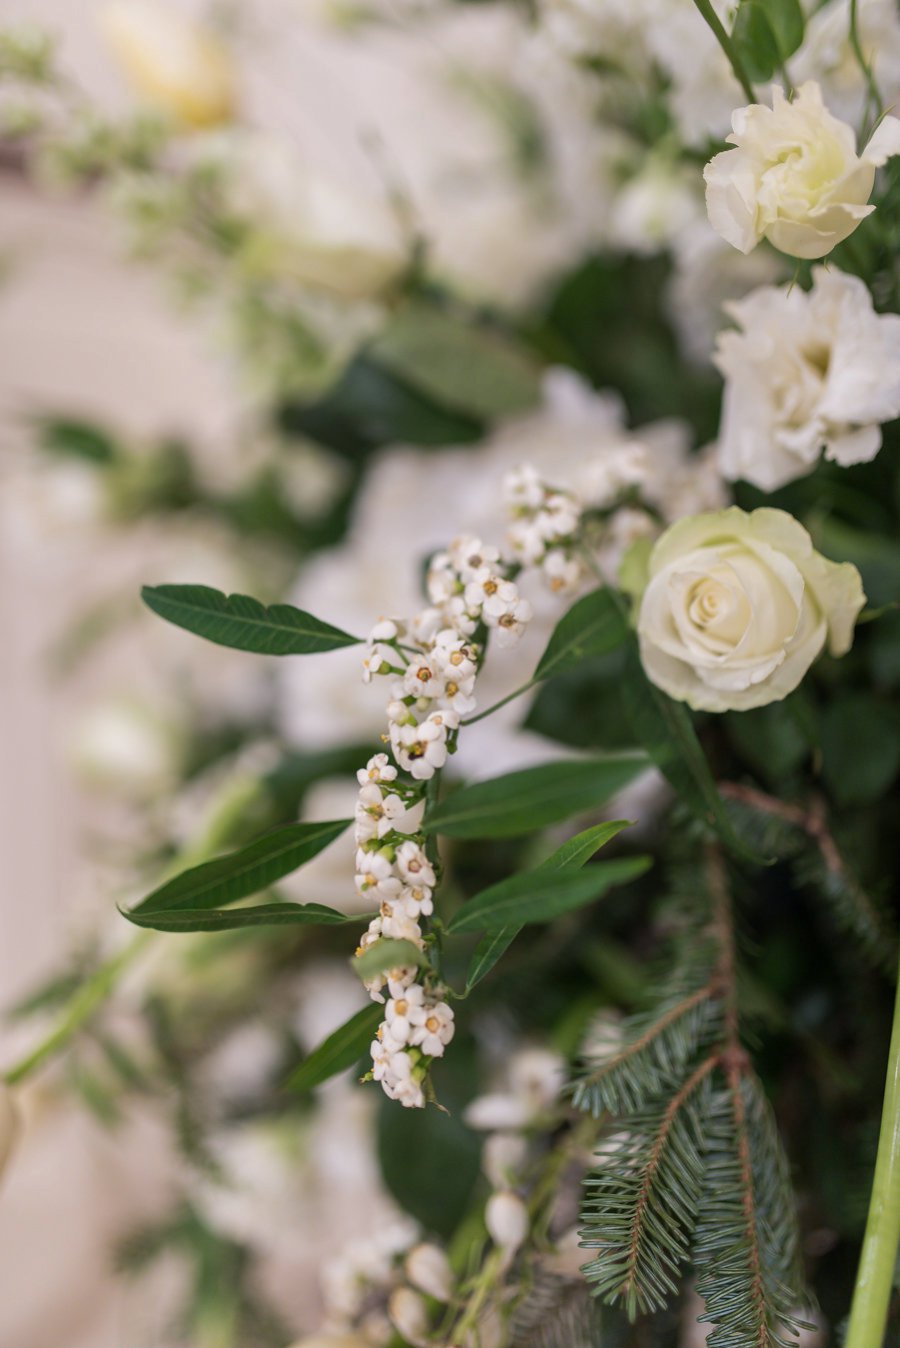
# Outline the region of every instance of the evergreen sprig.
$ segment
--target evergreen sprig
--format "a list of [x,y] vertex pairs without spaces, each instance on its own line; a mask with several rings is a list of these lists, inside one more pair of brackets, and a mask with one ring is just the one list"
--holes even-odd
[[694,1258],[698,1273],[697,1290],[706,1303],[704,1318],[715,1326],[707,1341],[711,1348],[796,1348],[796,1317],[801,1285],[798,1239],[788,1169],[769,1104],[755,1075],[732,1068],[727,1088],[715,1093],[706,1121],[706,1177],[694,1243]]
[[712,1055],[699,1064],[668,1103],[661,1101],[641,1114],[628,1117],[624,1132],[614,1133],[604,1149],[605,1162],[587,1178],[582,1244],[599,1252],[585,1270],[598,1295],[612,1303],[622,1303],[632,1319],[639,1313],[663,1309],[678,1288],[677,1274],[689,1256],[689,1237],[695,1225],[705,1172],[703,1119],[709,1109],[710,1077],[717,1060]]
[[[702,932],[683,931],[679,998],[668,988],[654,1009],[625,1023],[621,1043],[608,1047],[575,1089],[576,1103],[587,1112],[610,1115],[596,1167],[585,1180],[582,1244],[599,1253],[584,1269],[597,1297],[624,1309],[629,1318],[663,1309],[678,1296],[680,1271],[692,1260],[700,1275],[698,1286],[712,1330],[710,1348],[788,1348],[797,1307],[804,1302],[795,1209],[788,1168],[769,1105],[739,1037],[734,927],[723,859],[711,848],[705,885],[694,892],[709,899],[709,920]],[[709,967],[709,946],[716,952]]]

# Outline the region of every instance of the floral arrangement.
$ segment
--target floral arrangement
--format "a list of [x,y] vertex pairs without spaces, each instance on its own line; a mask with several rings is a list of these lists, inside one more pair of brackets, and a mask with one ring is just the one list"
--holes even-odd
[[[445,232],[447,173],[389,180],[383,198],[354,200],[243,122],[229,38],[132,0],[108,7],[108,37],[148,107],[109,119],[62,73],[50,40],[24,29],[0,41],[6,136],[31,174],[98,192],[128,221],[138,248],[220,319],[259,404],[264,456],[229,494],[208,485],[185,447],[137,453],[103,430],[49,415],[39,428],[43,449],[91,474],[109,528],[140,516],[167,525],[186,510],[224,535],[235,592],[172,571],[142,592],[155,616],[236,656],[237,692],[200,667],[171,735],[180,759],[137,791],[140,839],[112,937],[16,1011],[50,1018],[0,1089],[0,1166],[13,1152],[18,1096],[51,1060],[75,1060],[101,1114],[137,1091],[169,1087],[185,1175],[182,1208],[121,1252],[135,1269],[175,1247],[199,1270],[175,1341],[217,1348],[283,1347],[302,1329],[305,1348],[543,1348],[603,1345],[733,1348],[891,1344],[900,1331],[895,1272],[900,1232],[900,1028],[890,1028],[897,955],[893,841],[900,791],[897,418],[900,414],[900,295],[897,271],[900,17],[882,1],[539,0],[524,16],[515,3],[325,6],[314,21],[354,42],[420,33],[470,55],[468,25],[497,24],[505,62],[455,83],[453,97],[487,101],[512,151],[509,257],[486,267],[472,237],[507,167],[465,179],[479,207]],[[317,1321],[264,1304],[252,1276],[270,1248],[290,1245],[301,1198],[280,1207],[334,1130],[341,1147],[326,1202],[355,1232],[322,1268]],[[279,1166],[255,1213],[233,1204],[250,1119],[254,1163]],[[372,1217],[355,1217],[350,1156],[372,1154],[379,1154]],[[137,1047],[116,1036],[115,1010],[137,976]],[[160,651],[183,639],[159,625]]]

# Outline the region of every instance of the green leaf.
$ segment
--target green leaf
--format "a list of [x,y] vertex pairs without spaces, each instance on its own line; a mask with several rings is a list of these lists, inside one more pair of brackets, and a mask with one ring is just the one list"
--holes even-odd
[[587,829],[570,838],[552,853],[537,869],[560,870],[578,870],[586,864],[597,851],[624,829],[633,825],[633,821],[620,820],[602,822]]
[[588,658],[604,655],[615,649],[625,641],[629,632],[626,620],[608,589],[600,588],[582,597],[570,608],[557,625],[537,666],[534,676],[535,681],[546,679],[574,668]]
[[398,313],[368,349],[369,358],[440,404],[485,420],[528,410],[538,403],[540,395],[539,371],[532,361],[507,339],[432,308],[410,306]]
[[106,432],[90,423],[68,418],[51,418],[39,422],[39,445],[45,451],[65,457],[80,459],[96,465],[110,465],[121,457],[120,448]]
[[467,993],[479,983],[493,968],[522,930],[521,924],[515,923],[494,931],[487,932],[480,940],[473,953],[467,974],[466,989]]
[[361,639],[332,626],[288,604],[278,604],[267,607],[251,597],[236,594],[229,596],[209,587],[198,585],[164,585],[142,588],[142,598],[149,608],[171,623],[217,644],[241,650],[269,655],[311,654],[324,652],[360,643]]
[[215,932],[256,926],[279,925],[336,925],[358,920],[358,916],[349,916],[319,904],[302,905],[290,902],[278,902],[237,909],[166,909],[126,914],[135,925],[159,931],[174,932]]
[[648,759],[642,752],[624,752],[587,759],[557,762],[515,772],[474,784],[457,791],[427,814],[423,826],[426,832],[461,838],[497,838],[518,836],[596,809],[648,767]]
[[496,931],[510,926],[549,922],[562,914],[582,906],[602,896],[613,886],[632,880],[645,872],[652,863],[651,858],[642,856],[596,863],[582,871],[555,871],[545,865],[534,870],[512,876],[482,891],[461,908],[449,925],[449,932],[477,930]]
[[285,1084],[294,1091],[307,1091],[354,1065],[368,1049],[383,1015],[383,1007],[378,1003],[363,1008],[325,1039],[290,1076]]
[[842,805],[860,805],[878,801],[892,784],[900,768],[900,716],[894,704],[875,700],[871,694],[844,694],[834,699],[825,712],[822,729],[822,773],[835,800]]
[[758,864],[768,864],[767,860],[750,851],[736,833],[717,789],[705,756],[686,709],[656,688],[645,676],[636,645],[632,644],[627,662],[623,690],[625,708],[634,733],[657,766],[691,810],[716,830],[722,839],[733,851]]
[[732,39],[751,79],[755,81],[767,81],[800,45],[804,34],[804,16],[799,0],[742,0],[736,16],[732,32]]
[[[450,1241],[469,1209],[480,1169],[481,1139],[463,1123],[461,1116],[467,1099],[464,1091],[477,1077],[477,1068],[468,1053],[460,1060],[462,1045],[454,1041],[455,1054],[448,1054],[441,1064],[440,1094],[450,1113],[437,1108],[405,1109],[383,1096],[378,1114],[377,1143],[382,1177],[392,1197],[426,1229]],[[462,1078],[457,1086],[452,1077]]]
[[[610,821],[591,827],[568,840],[548,857],[538,869],[555,870],[578,870],[608,841],[628,825],[630,821]],[[521,923],[515,923],[496,931],[489,931],[481,940],[474,951],[467,975],[466,992],[470,991],[493,968],[521,931]]]
[[155,890],[133,909],[123,914],[132,921],[139,915],[160,913],[166,910],[207,910],[236,902],[264,889],[293,871],[319,853],[343,832],[352,821],[340,820],[321,823],[299,823],[274,830],[239,850],[187,870]]
[[425,955],[412,941],[384,938],[373,943],[360,955],[355,957],[352,962],[353,969],[362,980],[367,980],[378,974],[390,969],[406,966],[420,966],[426,963]]

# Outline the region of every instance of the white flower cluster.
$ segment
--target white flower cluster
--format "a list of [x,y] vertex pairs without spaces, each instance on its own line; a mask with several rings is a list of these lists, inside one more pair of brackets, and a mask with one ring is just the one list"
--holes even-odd
[[390,1097],[407,1107],[422,1108],[426,1101],[424,1085],[431,1060],[442,1056],[454,1033],[454,1013],[427,958],[428,940],[421,924],[431,916],[439,865],[420,828],[427,785],[455,749],[462,716],[475,709],[474,687],[489,637],[502,647],[516,643],[533,613],[513,578],[525,566],[540,566],[553,589],[570,589],[580,580],[580,567],[570,556],[580,524],[581,509],[570,495],[549,489],[532,469],[523,468],[509,474],[503,491],[513,517],[505,551],[466,535],[431,557],[426,578],[427,606],[407,621],[381,618],[372,629],[363,660],[363,681],[386,677],[390,682],[385,740],[392,752],[376,754],[357,775],[360,786],[356,809],[356,885],[359,893],[379,906],[356,952],[360,957],[384,939],[410,942],[423,956],[422,962],[377,972],[365,982],[372,998],[386,1003],[385,1016],[371,1046],[372,1076]]
[[551,589],[558,592],[572,592],[582,580],[583,568],[578,558],[573,554],[573,545],[581,523],[581,507],[570,493],[548,488],[532,466],[523,466],[507,474],[504,483],[504,501],[513,518],[505,535],[509,555],[522,565],[540,565],[545,580]]
[[422,1294],[440,1302],[449,1301],[455,1283],[447,1255],[437,1244],[419,1241],[416,1223],[400,1218],[347,1245],[322,1270],[322,1290],[326,1313],[324,1332],[328,1336],[376,1348],[394,1339],[398,1330],[408,1342],[415,1344],[427,1330],[428,1310]]

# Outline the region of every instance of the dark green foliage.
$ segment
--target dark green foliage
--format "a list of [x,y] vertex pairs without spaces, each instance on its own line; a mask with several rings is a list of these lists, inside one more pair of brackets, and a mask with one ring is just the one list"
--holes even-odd
[[585,1271],[597,1295],[605,1300],[623,1304],[630,1317],[663,1308],[678,1289],[678,1277],[689,1256],[689,1240],[696,1222],[705,1171],[704,1121],[711,1096],[709,1068],[704,1064],[668,1102],[658,1097],[655,1104],[628,1115],[622,1126],[613,1123],[602,1135],[596,1152],[598,1163],[585,1182],[582,1241],[586,1248],[597,1252]]
[[457,790],[427,814],[424,824],[425,831],[457,838],[502,838],[519,836],[560,821],[573,818],[598,808],[616,792],[628,785],[647,765],[646,755],[638,751],[580,760],[555,762],[489,779]]
[[705,1318],[716,1327],[707,1341],[712,1348],[790,1348],[794,1341],[788,1337],[800,1300],[801,1277],[794,1206],[790,1196],[790,1176],[771,1111],[757,1079],[744,1073],[738,1085],[716,1092],[705,1121],[706,1177],[694,1246],[694,1258],[698,1274],[698,1293],[707,1301]]
[[[187,870],[155,890],[125,916],[141,925],[152,926],[151,917],[176,911],[212,909],[241,900],[268,887],[314,857],[345,831],[351,821],[340,820],[321,823],[298,823],[274,830],[239,850]],[[320,909],[320,918],[325,921],[344,920],[340,915],[331,914],[331,910]]]
[[588,1058],[588,1070],[576,1081],[574,1095],[576,1105],[599,1118],[607,1113],[620,1117],[643,1109],[648,1103],[682,1084],[698,1052],[713,1041],[721,1027],[721,1007],[707,986],[701,986],[691,992],[665,998],[650,1011],[628,1019],[623,1023],[621,1043],[611,1052],[593,1063]]
[[259,654],[280,656],[321,653],[359,643],[361,639],[340,630],[291,605],[277,604],[266,607],[252,597],[236,594],[227,596],[210,587],[198,585],[162,585],[142,588],[142,598],[149,608],[171,623],[219,645]]
[[366,1054],[384,1011],[379,1003],[364,1007],[323,1041],[292,1074],[287,1083],[288,1088],[298,1092],[309,1090],[352,1066]]
[[627,623],[618,603],[608,588],[596,590],[580,598],[567,612],[556,626],[536,668],[534,676],[535,681],[547,679],[576,668],[587,659],[608,654],[624,643],[628,634]]
[[602,1348],[607,1342],[603,1330],[601,1309],[587,1292],[583,1280],[555,1276],[539,1269],[530,1288],[521,1304],[517,1306],[510,1323],[508,1348],[588,1348]]

